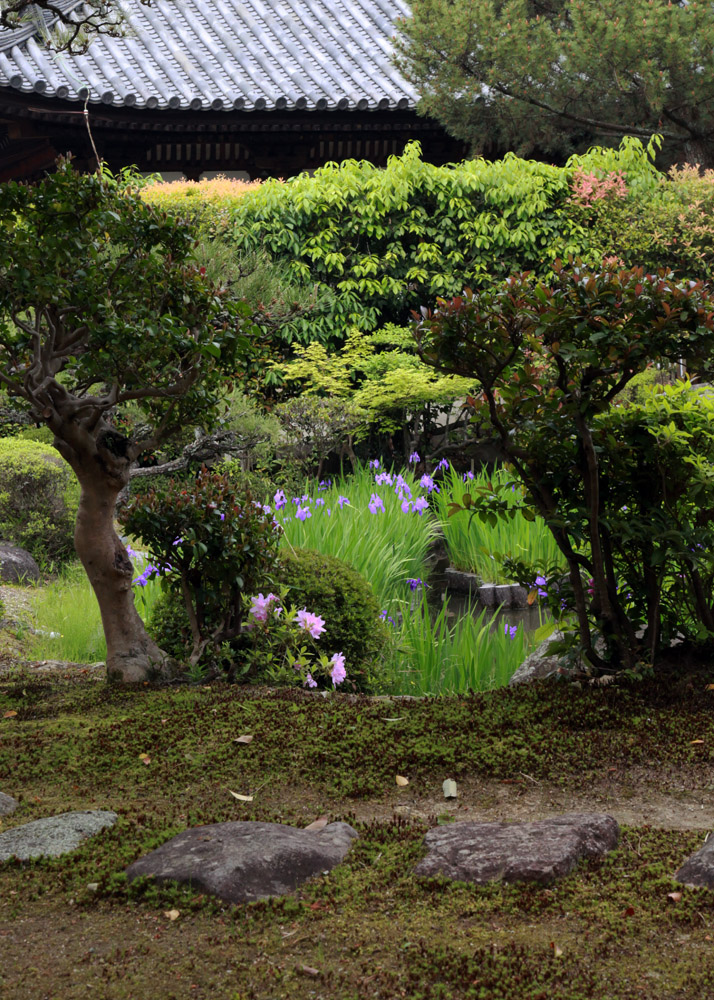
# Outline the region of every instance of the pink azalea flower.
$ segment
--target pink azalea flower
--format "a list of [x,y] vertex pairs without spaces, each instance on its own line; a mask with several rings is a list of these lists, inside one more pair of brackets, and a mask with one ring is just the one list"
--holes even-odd
[[325,620],[319,616],[309,612],[305,608],[296,613],[296,621],[299,626],[307,631],[314,638],[318,638],[325,629]]
[[334,686],[338,686],[346,679],[345,658],[341,652],[333,655],[330,662],[333,664],[333,668],[331,672],[331,678]]

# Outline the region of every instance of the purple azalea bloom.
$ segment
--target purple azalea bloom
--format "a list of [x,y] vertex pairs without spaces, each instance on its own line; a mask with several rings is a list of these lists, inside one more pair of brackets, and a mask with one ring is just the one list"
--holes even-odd
[[334,687],[340,684],[346,679],[345,660],[344,656],[341,652],[333,655],[330,662],[333,664],[333,668],[331,672],[331,677]]
[[514,640],[516,636],[518,628],[517,626],[509,626],[508,623],[504,623],[504,634],[512,640]]
[[298,626],[306,630],[314,638],[318,638],[325,629],[325,623],[324,618],[309,612],[304,608],[296,613],[296,621]]
[[295,515],[297,519],[303,522],[307,519],[311,517],[311,512],[309,507],[301,507],[299,504]]
[[407,578],[406,581],[412,591],[416,591],[419,586],[423,586],[423,580],[420,578]]
[[378,494],[374,493],[371,496],[368,506],[371,513],[376,514],[380,510],[384,511],[385,510],[383,502],[381,497]]
[[347,497],[343,496],[339,495],[341,496],[338,496],[338,504],[341,509],[345,504],[349,504],[349,500]]
[[428,509],[429,507],[428,501],[423,497],[419,497],[413,504],[412,507],[413,511],[418,513],[420,517],[423,515],[424,511]]
[[317,687],[317,682],[315,681],[310,673],[308,673],[304,683],[304,686],[311,688]]
[[285,505],[287,501],[284,491],[280,488],[275,494],[273,499],[277,510],[281,510]]
[[378,459],[373,459],[375,460],[370,460],[369,465],[369,467],[375,469],[379,468],[380,464],[380,460]]
[[409,463],[417,463],[421,461],[419,454],[414,450],[409,456]]
[[[271,603],[278,600],[277,596],[271,593],[264,597],[261,592],[256,596],[251,597],[251,607],[247,613],[252,616],[258,621],[266,621],[269,613]],[[277,607],[276,611],[281,610]]]

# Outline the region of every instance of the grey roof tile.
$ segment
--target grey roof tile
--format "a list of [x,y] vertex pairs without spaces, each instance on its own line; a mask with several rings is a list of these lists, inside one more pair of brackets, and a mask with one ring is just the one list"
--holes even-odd
[[[151,7],[122,0],[129,27],[124,38],[96,37],[84,55],[53,54],[37,41],[32,27],[0,32],[0,86],[82,101],[88,92],[90,102],[141,107],[209,109],[346,108],[414,107],[417,95],[390,62],[395,19],[409,12],[404,0],[153,0]],[[67,10],[78,6],[77,0],[57,0]]]
[[[90,102],[141,107],[207,109],[342,108],[414,107],[417,95],[390,62],[395,20],[409,11],[403,0],[153,0],[152,6],[121,0],[130,25],[124,38],[96,37],[84,55],[53,54],[37,42],[33,28],[0,31],[0,86],[82,101],[88,90]],[[58,0],[66,10],[78,6],[76,0]]]

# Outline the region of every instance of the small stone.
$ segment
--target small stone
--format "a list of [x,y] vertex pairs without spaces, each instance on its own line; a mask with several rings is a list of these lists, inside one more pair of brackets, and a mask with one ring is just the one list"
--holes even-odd
[[113,812],[97,810],[78,812],[70,812],[33,821],[0,833],[0,862],[16,856],[20,861],[38,857],[56,857],[70,852],[80,845],[82,841],[106,828],[112,827],[117,822],[117,815]]
[[562,641],[564,634],[556,631],[530,654],[516,670],[509,680],[509,685],[514,686],[557,675],[562,669],[562,653],[549,654],[548,649],[551,643]]
[[685,863],[674,875],[675,880],[688,886],[714,889],[714,836],[710,835],[702,848],[688,859]]
[[0,817],[10,815],[15,811],[19,804],[15,799],[8,795],[0,792]]
[[445,799],[456,799],[458,795],[456,782],[452,779],[445,779],[442,785],[443,793]]
[[153,877],[156,883],[174,880],[232,903],[238,903],[285,895],[310,878],[330,870],[342,861],[357,833],[347,823],[335,822],[318,831],[299,829],[285,825],[248,821],[235,821],[191,828],[176,836],[154,851],[130,865],[126,872],[129,882],[141,876]]
[[424,839],[430,853],[416,866],[416,874],[423,876],[443,875],[451,879],[479,884],[495,881],[529,881],[548,883],[571,872],[581,858],[601,857],[616,846],[619,839],[619,827],[614,818],[603,814],[582,814],[572,813],[536,822],[494,823],[462,822],[431,829]]

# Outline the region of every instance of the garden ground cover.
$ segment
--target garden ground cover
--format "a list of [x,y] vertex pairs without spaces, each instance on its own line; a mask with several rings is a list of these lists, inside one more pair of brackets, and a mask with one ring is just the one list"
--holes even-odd
[[[711,664],[641,682],[596,688],[551,683],[454,699],[387,700],[224,686],[112,689],[96,676],[77,670],[45,675],[7,660],[0,682],[0,789],[22,800],[2,829],[71,809],[106,808],[119,812],[119,824],[62,859],[0,865],[1,993],[12,1000],[73,1000],[91,991],[106,998],[266,1000],[270,998],[452,998],[596,1000],[699,1000],[714,993],[714,894],[682,888],[670,876],[701,843],[714,814],[714,720]],[[121,873],[127,864],[188,826],[243,818],[305,826],[321,815],[354,823],[361,837],[342,866],[284,899],[231,908],[188,890],[125,885]],[[427,827],[457,819],[536,818],[574,808],[610,811],[624,824],[620,848],[602,861],[583,863],[571,876],[548,888],[523,885],[476,887],[413,876]],[[447,776],[458,781],[459,800],[444,802],[440,786]],[[254,794],[253,803],[238,803],[228,790]],[[250,745],[233,742],[243,733],[254,736]],[[409,786],[397,788],[396,774],[409,778]]]

